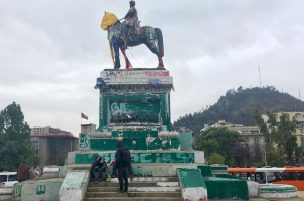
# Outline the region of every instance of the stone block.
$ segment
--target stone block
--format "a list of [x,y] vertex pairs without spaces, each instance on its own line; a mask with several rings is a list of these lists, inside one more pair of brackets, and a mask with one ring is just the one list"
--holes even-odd
[[70,200],[77,201],[81,201],[84,199],[87,188],[89,181],[89,175],[90,175],[88,170],[80,170],[78,171],[69,171],[66,176],[60,190],[59,197],[60,195],[60,201],[65,201]]

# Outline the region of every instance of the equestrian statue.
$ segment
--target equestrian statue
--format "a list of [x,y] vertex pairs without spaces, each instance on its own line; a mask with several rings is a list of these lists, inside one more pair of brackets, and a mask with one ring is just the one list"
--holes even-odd
[[129,47],[137,46],[141,44],[145,44],[153,54],[157,55],[159,63],[158,68],[164,69],[164,66],[162,58],[164,55],[164,49],[162,33],[160,29],[147,26],[140,27],[137,14],[137,10],[135,8],[135,1],[130,1],[130,8],[128,12],[123,19],[126,21],[121,22],[113,13],[105,12],[101,24],[101,28],[108,31],[108,38],[110,46],[111,54],[114,65],[114,69],[118,69],[122,66],[120,64],[119,53],[119,49],[120,49],[125,59],[126,67],[128,69],[132,67],[131,63],[126,55],[125,50]]

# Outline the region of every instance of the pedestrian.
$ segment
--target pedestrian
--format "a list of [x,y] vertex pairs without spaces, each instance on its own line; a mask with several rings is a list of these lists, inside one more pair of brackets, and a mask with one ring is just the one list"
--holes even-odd
[[117,150],[115,154],[115,168],[117,168],[118,172],[119,188],[120,192],[128,192],[128,171],[130,174],[134,174],[132,173],[131,162],[131,156],[129,150],[125,147],[121,141],[120,140],[117,144]]
[[106,179],[106,175],[107,163],[103,160],[101,156],[96,156],[94,161],[91,166],[91,177],[95,179],[96,180],[101,179],[103,181],[107,180]]
[[29,166],[28,166],[26,161],[22,161],[19,166],[17,172],[17,178],[16,178],[18,182],[21,182],[26,180],[29,179]]
[[30,179],[34,179],[40,176],[41,176],[42,172],[40,168],[37,163],[38,162],[33,162],[33,166],[31,167],[29,171],[30,177]]

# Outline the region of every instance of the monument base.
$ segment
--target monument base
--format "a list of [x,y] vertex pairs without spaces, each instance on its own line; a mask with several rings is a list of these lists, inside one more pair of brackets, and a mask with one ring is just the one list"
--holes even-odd
[[[131,151],[132,162],[131,160],[133,171],[135,176],[176,176],[176,170],[179,168],[197,168],[198,165],[204,164],[204,152],[200,151],[193,151],[159,150],[151,150],[147,151]],[[109,165],[115,156],[115,151],[110,151],[98,152],[92,151],[84,152],[78,151],[80,152],[70,152],[68,156],[67,164],[70,169],[89,169],[94,161],[96,155],[102,156]],[[110,166],[108,171],[111,172],[111,168]]]

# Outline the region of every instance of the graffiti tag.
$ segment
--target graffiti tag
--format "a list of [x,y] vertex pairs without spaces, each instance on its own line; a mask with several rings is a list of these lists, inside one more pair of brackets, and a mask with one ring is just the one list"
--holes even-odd
[[120,71],[105,71],[106,75],[106,77],[113,77],[111,78],[121,77],[122,76],[122,72]]
[[145,76],[150,77],[165,77],[169,76],[169,71],[146,71],[145,74]]
[[45,194],[45,189],[46,189],[45,185],[38,185],[36,188],[36,195],[40,195]]
[[86,134],[80,134],[80,142],[79,144],[80,148],[86,149],[90,149],[90,135]]
[[13,192],[12,193],[14,198],[21,197],[22,185],[16,184],[15,186],[14,184]]

